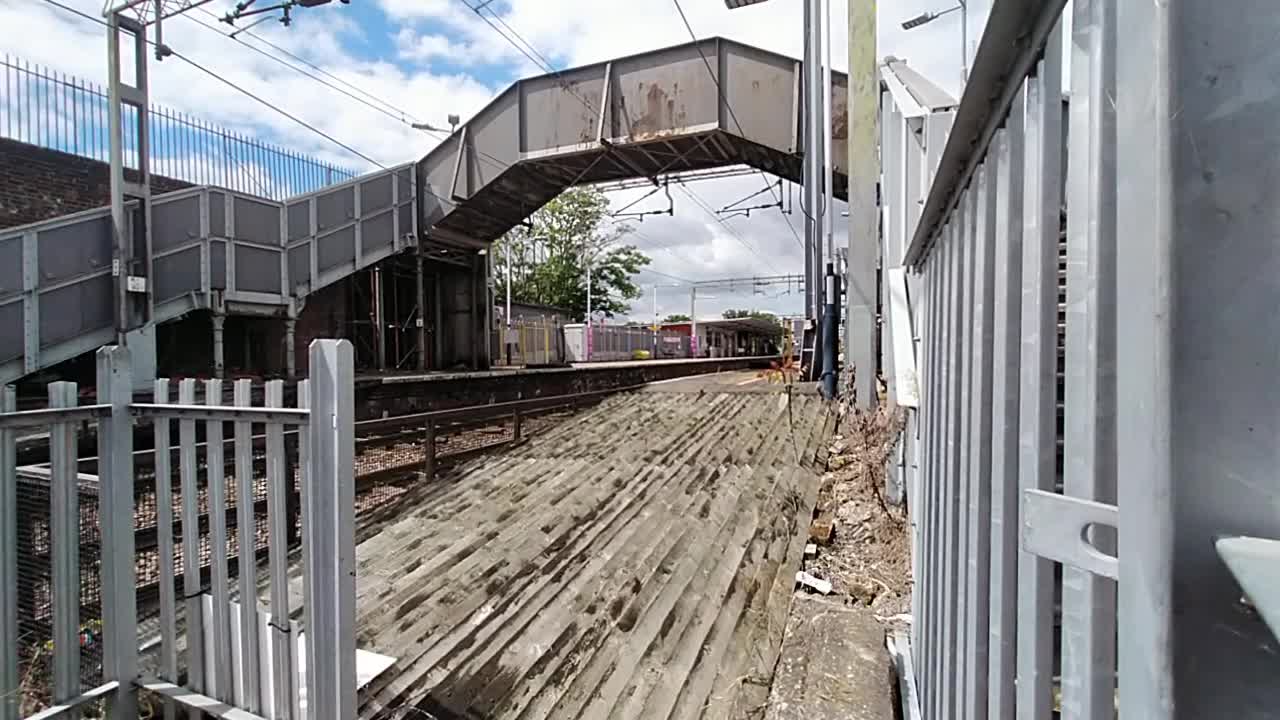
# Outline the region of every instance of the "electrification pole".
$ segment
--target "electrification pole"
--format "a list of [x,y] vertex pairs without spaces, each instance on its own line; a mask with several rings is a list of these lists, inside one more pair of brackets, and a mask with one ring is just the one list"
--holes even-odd
[[823,280],[823,234],[825,226],[823,185],[825,142],[823,88],[824,73],[822,65],[822,22],[823,0],[805,0],[804,114],[805,120],[805,141],[803,162],[806,218],[805,226],[807,315],[813,328],[813,340],[809,366],[811,379],[819,379],[823,370],[823,317],[825,308]]
[[831,37],[830,0],[823,0],[822,16],[820,20],[822,26],[823,52],[821,133],[823,149],[822,183],[824,188],[822,214],[826,248],[826,258],[824,282],[824,301],[822,309],[822,338],[821,392],[828,401],[837,397],[839,307],[839,281],[834,269],[835,254],[832,211],[834,199],[834,177],[832,160]]
[[879,81],[877,64],[875,0],[849,0],[848,194],[848,253],[846,269],[845,365],[853,371],[852,392],[856,408],[869,409],[876,405],[876,301],[877,295],[876,270],[879,253],[879,213],[877,207],[877,186],[879,175],[877,120]]

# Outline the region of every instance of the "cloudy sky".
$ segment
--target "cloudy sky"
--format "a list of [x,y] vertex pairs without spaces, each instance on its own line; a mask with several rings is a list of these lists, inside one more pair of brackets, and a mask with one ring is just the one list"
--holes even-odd
[[[217,74],[275,104],[371,158],[388,165],[418,159],[441,140],[436,136],[409,128],[398,116],[444,127],[451,112],[468,118],[517,78],[542,73],[520,49],[471,9],[484,3],[483,15],[499,27],[512,31],[558,69],[681,43],[690,39],[672,0],[411,0],[361,0],[296,11],[291,28],[269,20],[251,31],[350,83],[395,111],[380,113],[219,34],[216,21],[205,10],[219,16],[233,3],[217,0],[165,24],[164,42]],[[654,271],[637,278],[645,286],[659,285],[659,313],[688,312],[688,289],[665,286],[684,280],[803,272],[803,257],[786,220],[802,231],[802,215],[765,211],[721,222],[690,199],[675,192],[674,217],[650,217],[636,224],[632,241],[652,256]],[[371,164],[184,64],[171,60],[151,65],[152,101],[244,133],[362,171]],[[106,81],[104,28],[39,0],[0,0],[0,52],[99,83]],[[879,3],[878,55],[897,55],[954,95],[959,85],[960,24],[958,12],[906,33],[899,21],[926,11],[946,10],[952,0],[898,0]],[[776,0],[730,12],[720,0],[679,0],[698,38],[718,35],[795,57],[802,54],[802,0]],[[779,290],[769,294],[715,292],[699,304],[700,317],[732,306],[795,314],[802,304],[797,295]],[[760,175],[697,183],[692,187],[708,207],[720,208],[764,187]],[[845,0],[832,0],[834,67],[842,72],[847,66],[847,20]],[[970,0],[969,31],[971,52],[984,20],[988,0]],[[104,0],[58,0],[100,18]],[[618,208],[643,194],[643,190],[616,192],[613,205]],[[648,290],[635,309],[641,317],[653,312]],[[633,210],[666,207],[658,197],[637,204]],[[246,34],[239,39],[275,55],[280,54]],[[836,243],[845,243],[843,220],[837,217]]]

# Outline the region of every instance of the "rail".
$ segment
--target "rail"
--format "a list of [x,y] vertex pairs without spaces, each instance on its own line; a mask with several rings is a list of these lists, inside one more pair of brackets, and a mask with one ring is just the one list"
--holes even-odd
[[[193,185],[212,185],[280,200],[354,178],[358,172],[277,146],[162,106],[153,106],[148,113],[151,174]],[[0,137],[102,162],[109,162],[108,97],[106,89],[90,81],[60,73],[7,54],[0,61],[4,94],[0,96]],[[129,134],[137,125],[131,116],[137,111],[126,104],[124,156],[126,167],[136,167],[137,139]]]
[[[132,450],[134,527],[135,585],[140,624],[160,628],[174,593],[187,595],[189,581],[202,591],[213,591],[222,572],[232,579],[254,574],[260,562],[269,561],[273,547],[296,548],[301,542],[302,503],[300,430],[286,426],[271,431],[269,423],[306,426],[307,410],[248,406],[248,381],[238,381],[233,405],[203,406],[185,402],[197,398],[194,381],[179,384],[179,404],[170,403],[168,383],[157,386],[156,403],[131,403],[129,414],[155,423],[157,418],[193,425],[189,437],[156,434],[155,448]],[[444,466],[524,440],[544,414],[595,402],[611,394],[637,389],[640,385],[436,411],[353,423],[354,481],[357,513],[373,512],[392,506],[401,491],[429,479]],[[52,524],[51,494],[55,473],[50,463],[16,468],[22,509],[16,525],[21,555],[18,565],[17,599],[22,611],[21,635],[27,638],[53,637],[56,612],[55,589],[39,585],[57,562],[57,549],[45,539]],[[80,526],[79,555],[87,561],[102,554],[100,536],[93,531],[100,514],[99,458],[86,456],[77,461]],[[111,414],[109,404],[0,414],[0,427],[9,430],[56,422],[79,424]],[[82,588],[81,617],[97,617],[100,592],[96,575],[87,575]],[[232,423],[238,432],[221,440],[205,432],[208,421]],[[159,482],[168,475],[196,485],[194,494]],[[283,395],[282,382],[267,383],[267,399]],[[220,397],[221,385],[204,387],[205,397]],[[218,477],[225,481],[221,500],[213,496]],[[88,667],[85,682],[96,683],[101,677]],[[186,538],[193,544],[175,543],[174,538]],[[283,457],[280,467],[270,458]]]

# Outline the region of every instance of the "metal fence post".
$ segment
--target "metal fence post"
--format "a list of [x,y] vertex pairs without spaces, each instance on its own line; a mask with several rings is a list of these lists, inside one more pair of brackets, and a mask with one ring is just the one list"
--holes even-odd
[[[1114,3],[1092,1],[1075,3],[1070,51],[1072,88],[1068,140],[1067,195],[1067,258],[1063,491],[1066,495],[1113,504],[1116,495],[1115,400],[1115,160]],[[1062,714],[1065,719],[1097,717],[1111,713],[1114,703],[1116,644],[1116,582],[1085,569],[1064,565],[1062,583]],[[1103,553],[1115,553],[1113,528],[1091,528],[1088,539]]]
[[[291,609],[289,600],[287,526],[291,520],[286,511],[292,486],[285,476],[285,446],[282,427],[279,423],[266,423],[266,467],[269,541],[270,605],[271,620],[269,633],[272,650],[273,718],[289,720],[295,716],[293,709],[296,698],[296,678],[293,661],[296,643],[289,618]],[[266,407],[283,408],[283,380],[271,380],[266,385]]]
[[[185,622],[188,627],[203,627],[203,609],[201,595],[198,473],[195,426],[194,420],[180,419],[179,424],[179,450],[181,513],[183,560],[183,593],[185,600]],[[186,651],[187,661],[188,687],[199,693],[205,693],[204,632],[188,634]],[[183,405],[195,405],[195,379],[186,378],[179,382],[178,402]]]
[[424,474],[427,481],[435,479],[436,461],[436,428],[434,419],[427,419],[424,431]]
[[[0,428],[0,635],[4,640],[0,647],[0,720],[17,720],[19,716],[19,685],[17,647],[18,628],[17,605],[18,572],[17,565],[17,528],[15,431]],[[13,412],[17,403],[13,386],[2,386],[0,390],[0,413]]]
[[[224,702],[234,701],[234,682],[231,675],[232,658],[226,512],[227,508],[223,423],[217,419],[205,422],[206,440],[207,509],[211,550],[211,582],[212,610],[210,620],[212,631],[211,655],[214,660],[212,670],[213,685],[209,690],[212,696]],[[222,405],[222,381],[218,379],[205,380],[205,404],[211,406]]]
[[98,426],[99,515],[101,519],[102,550],[101,569],[103,636],[103,682],[118,681],[120,686],[107,697],[107,717],[111,719],[132,720],[138,716],[134,682],[137,677],[138,657],[133,494],[132,420],[129,413],[132,379],[129,350],[125,347],[107,346],[96,351],[98,403],[111,405],[111,415],[100,420]]
[[[54,701],[61,702],[74,698],[80,691],[80,565],[79,560],[80,538],[80,513],[76,456],[76,427],[74,423],[58,422],[50,425],[50,532],[52,563],[52,573]],[[71,408],[77,404],[77,388],[75,383],[58,382],[47,385],[49,408]]]
[[310,347],[310,382],[309,463],[302,486],[303,521],[304,609],[307,635],[306,672],[308,691],[308,716],[314,720],[349,720],[355,717],[355,571],[354,520],[354,369],[352,344],[344,340],[315,340]]
[[[236,422],[234,428],[234,433],[238,555],[238,573],[241,588],[255,587],[257,571],[252,429],[251,422]],[[256,715],[260,711],[259,676],[259,656],[257,652],[242,653],[240,672],[240,684],[245,710]],[[257,591],[250,593],[241,592],[241,647],[258,648]],[[252,389],[250,379],[235,380],[232,403],[237,407],[249,407],[252,403]]]
[[[1126,293],[1117,306],[1117,476],[1123,479],[1118,488],[1120,568],[1117,621],[1127,634],[1118,649],[1118,670],[1123,680],[1119,698],[1122,717],[1170,718],[1174,716],[1176,653],[1191,636],[1176,633],[1175,560],[1191,538],[1179,535],[1176,521],[1178,471],[1176,417],[1188,407],[1178,404],[1179,349],[1192,346],[1174,344],[1180,321],[1175,309],[1185,296],[1178,292],[1179,267],[1195,267],[1174,251],[1188,236],[1177,231],[1185,216],[1175,211],[1182,186],[1177,183],[1176,138],[1193,136],[1175,120],[1183,108],[1176,81],[1175,38],[1181,20],[1177,8],[1157,4],[1116,2],[1117,35],[1126,39],[1117,46],[1116,83],[1132,99],[1116,110],[1116,176],[1143,179],[1117,186],[1116,208],[1117,276],[1124,278]],[[1274,267],[1274,252],[1259,252],[1251,243],[1232,244],[1232,253],[1254,267]],[[1274,355],[1253,354],[1247,346],[1236,350],[1262,373],[1274,372]],[[1265,127],[1230,116],[1212,124],[1231,131]],[[1244,222],[1240,226],[1263,243],[1271,242],[1275,230]],[[1260,292],[1274,292],[1274,273],[1258,275]],[[1215,403],[1219,390],[1245,398],[1223,382],[1204,398]],[[1249,149],[1250,164],[1272,154],[1256,144]],[[1222,238],[1219,227],[1197,224],[1190,232],[1213,228],[1215,250]],[[1274,147],[1274,125],[1254,137]],[[1197,273],[1182,282],[1192,286],[1210,278],[1214,273]],[[1264,646],[1259,643],[1253,653],[1236,653],[1239,662],[1250,662]],[[1211,37],[1235,43],[1236,35],[1216,32]],[[1231,402],[1230,413],[1238,422],[1247,417]],[[1187,164],[1182,173],[1199,175],[1203,168]],[[1266,343],[1275,337],[1261,327],[1257,337]],[[1220,637],[1235,630],[1219,625],[1212,630]],[[1275,400],[1269,387],[1260,397],[1265,404]],[[1254,184],[1239,176],[1231,181],[1241,187]],[[1247,683],[1247,676],[1229,667],[1226,671]],[[1205,327],[1228,328],[1219,317]],[[1221,306],[1233,313],[1239,312],[1235,301]],[[1253,111],[1269,113],[1269,104],[1259,104]],[[1240,63],[1235,68],[1260,68],[1257,63]],[[1274,18],[1260,16],[1253,19],[1274,25]],[[1217,591],[1230,593],[1235,587],[1224,584]],[[1251,105],[1236,105],[1236,112],[1248,111]],[[1256,222],[1275,216],[1260,212]],[[1260,169],[1274,167],[1273,156]],[[1246,311],[1240,318],[1262,318]],[[1198,32],[1199,23],[1181,32]],[[1196,83],[1194,74],[1181,83]],[[1206,42],[1203,51],[1218,50]],[[1227,457],[1205,452],[1205,458]],[[1235,474],[1224,464],[1220,471]],[[1205,588],[1188,586],[1189,593]],[[1199,13],[1215,11],[1207,5]],[[1266,704],[1253,706],[1263,713]]]
[[[1056,448],[1055,408],[1059,245],[1061,169],[1061,23],[1051,35],[1035,76],[1028,78],[1025,85],[1023,256],[1019,414],[1019,494],[1029,489],[1053,490],[1056,482],[1055,458]],[[1048,719],[1051,713],[1053,576],[1052,563],[1020,548],[1018,556],[1017,667],[1016,687],[1018,719]]]

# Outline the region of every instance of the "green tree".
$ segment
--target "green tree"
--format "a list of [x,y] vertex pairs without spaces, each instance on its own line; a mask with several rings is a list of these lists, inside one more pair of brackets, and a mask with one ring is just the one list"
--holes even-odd
[[671,314],[666,316],[663,322],[668,323],[673,323],[690,322],[691,318],[688,314]]
[[745,319],[747,318],[768,320],[776,324],[782,325],[777,316],[772,313],[756,310],[734,309],[728,309],[723,312],[724,319]]
[[631,278],[651,261],[648,256],[623,240],[631,228],[625,225],[613,225],[608,222],[608,199],[599,191],[592,188],[574,188],[566,191],[533,214],[528,225],[515,228],[493,244],[498,297],[505,295],[506,263],[510,260],[513,298],[523,301],[566,308],[579,320],[585,318],[587,302],[585,267],[591,265],[592,310],[610,317],[628,311],[631,302],[643,293]]

